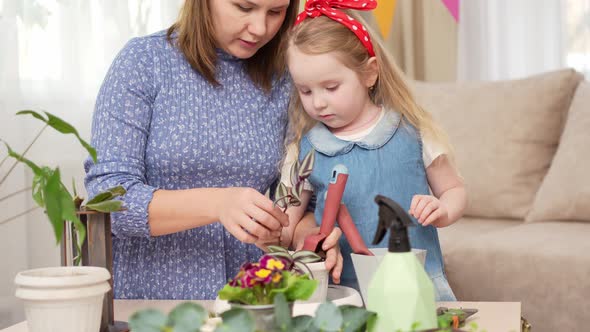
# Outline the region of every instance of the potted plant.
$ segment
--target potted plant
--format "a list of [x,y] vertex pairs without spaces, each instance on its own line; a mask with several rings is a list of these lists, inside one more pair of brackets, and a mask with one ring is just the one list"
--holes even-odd
[[283,294],[291,309],[296,300],[307,300],[313,293],[317,285],[317,281],[310,278],[309,274],[300,269],[300,265],[286,258],[269,255],[263,255],[258,262],[253,263],[249,262],[244,263],[235,277],[226,284],[218,293],[220,299],[228,301],[231,307],[245,309],[251,312],[254,317],[256,329],[263,331],[270,331],[276,329],[274,317],[274,299],[279,294]]
[[[15,278],[17,298],[23,299],[29,330],[35,332],[48,331],[98,331],[101,324],[101,312],[104,294],[110,290],[110,272],[104,268],[88,266],[62,266],[22,271]],[[4,142],[8,153],[0,162],[0,166],[10,158],[14,158],[14,163],[1,178],[0,186],[5,182],[17,163],[22,163],[32,170],[34,175],[31,186],[33,201],[44,210],[53,229],[56,243],[61,243],[64,231],[64,221],[74,226],[75,234],[75,246],[80,253],[86,237],[86,229],[79,217],[79,211],[86,210],[106,212],[117,211],[122,208],[122,201],[113,199],[125,193],[123,188],[114,188],[98,195],[82,207],[82,199],[76,194],[72,195],[62,182],[59,168],[38,165],[24,156],[48,126],[61,133],[74,135],[96,163],[97,158],[95,149],[82,139],[74,127],[58,117],[48,112],[40,113],[29,110],[17,112],[17,115],[28,115],[40,120],[45,124],[32,141],[22,153],[15,152],[8,143]],[[20,215],[0,221],[0,225],[13,220]],[[0,199],[1,202],[15,195],[10,194]],[[77,256],[75,260],[78,265],[81,257]],[[20,189],[17,193],[25,191]]]
[[309,273],[312,279],[316,280],[319,283],[314,292],[306,302],[324,302],[327,297],[329,274],[322,259],[318,254],[308,250],[290,251],[284,247],[270,245],[272,246],[268,246],[269,255],[285,259],[293,264],[295,268],[305,273]]
[[[313,295],[307,300],[310,302],[323,302],[326,300],[329,280],[329,275],[321,256],[309,251],[290,251],[279,244],[279,246],[267,246],[271,255],[292,261],[302,269],[307,269],[313,279],[318,281],[318,286]],[[292,186],[287,186],[284,182],[279,182],[276,191],[276,198],[274,203],[283,209],[284,213],[289,206],[301,206],[300,198],[303,191],[305,180],[312,174],[315,158],[315,150],[311,149],[304,157],[300,164],[299,159],[293,163],[290,169],[290,179]]]

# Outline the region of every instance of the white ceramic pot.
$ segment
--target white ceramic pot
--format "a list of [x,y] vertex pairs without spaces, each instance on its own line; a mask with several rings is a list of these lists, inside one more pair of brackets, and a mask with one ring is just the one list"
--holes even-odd
[[319,262],[311,263],[306,264],[312,273],[312,278],[318,281],[318,285],[316,289],[310,298],[306,302],[325,302],[327,297],[329,278],[329,271],[325,268],[325,264],[324,260]]
[[29,332],[99,332],[104,294],[110,290],[109,280],[111,276],[106,269],[98,267],[70,267],[53,267],[29,270],[18,273],[15,278],[16,290],[16,297],[23,301]]

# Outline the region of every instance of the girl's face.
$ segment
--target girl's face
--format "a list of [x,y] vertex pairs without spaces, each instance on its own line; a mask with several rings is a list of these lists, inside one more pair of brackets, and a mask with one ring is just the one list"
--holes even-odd
[[280,28],[285,18],[285,15],[290,2],[289,0],[209,0],[210,7],[213,25],[215,28],[214,34],[217,46],[233,56],[243,59],[252,57],[258,50],[272,39]]
[[310,117],[323,123],[334,132],[353,132],[357,130],[362,130],[364,125],[371,122],[379,108],[372,102],[369,96],[369,89],[375,82],[377,75],[377,69],[374,59],[369,60],[369,72],[364,74],[363,77],[356,72],[345,66],[334,53],[328,53],[317,55],[311,55],[301,52],[296,46],[290,45],[288,49],[288,67],[305,111]]

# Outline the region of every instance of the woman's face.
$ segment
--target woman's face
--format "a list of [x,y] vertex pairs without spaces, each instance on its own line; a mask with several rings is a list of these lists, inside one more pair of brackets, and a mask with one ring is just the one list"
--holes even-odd
[[217,46],[232,55],[242,59],[250,58],[263,46],[273,38],[280,28],[285,18],[286,12],[290,2],[289,0],[209,0],[213,24],[215,30],[214,34]]

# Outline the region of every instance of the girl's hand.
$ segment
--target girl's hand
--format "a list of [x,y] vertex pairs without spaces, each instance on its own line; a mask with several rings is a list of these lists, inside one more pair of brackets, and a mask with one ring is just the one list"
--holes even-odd
[[[338,242],[343,232],[336,226],[333,231],[325,238],[321,248],[326,252],[325,265],[327,270],[331,271],[332,278],[334,283],[339,284],[340,282],[340,278],[343,266],[343,257],[340,250]],[[317,228],[310,229],[308,234],[315,234],[319,233],[319,227],[315,227]],[[298,245],[297,251],[303,248],[304,243],[302,240]]]
[[217,213],[220,223],[235,237],[239,240],[246,243],[254,243],[258,242],[262,243],[271,242],[280,235],[282,226],[288,226],[289,222],[288,216],[277,206],[273,206],[273,202],[262,194],[251,188],[243,188],[231,187],[233,188],[222,188],[220,198],[217,204]]
[[431,224],[436,227],[441,224],[445,224],[448,219],[448,211],[445,205],[437,198],[431,195],[414,195],[412,199],[411,205],[409,213],[417,219],[420,224],[427,226]]

